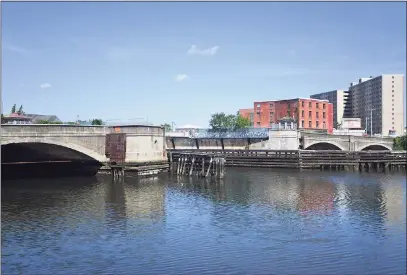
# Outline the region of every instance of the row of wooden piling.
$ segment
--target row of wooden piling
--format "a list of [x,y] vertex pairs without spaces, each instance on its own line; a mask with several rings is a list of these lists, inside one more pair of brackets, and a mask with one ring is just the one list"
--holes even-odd
[[224,157],[212,154],[196,153],[180,153],[175,159],[170,152],[169,156],[170,168],[170,172],[174,174],[181,175],[195,176],[204,177],[208,177],[210,176],[218,178],[223,178],[225,174],[225,167],[226,161]]

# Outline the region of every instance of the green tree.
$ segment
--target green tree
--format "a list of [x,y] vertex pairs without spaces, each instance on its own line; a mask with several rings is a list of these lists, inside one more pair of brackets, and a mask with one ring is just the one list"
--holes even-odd
[[93,119],[91,122],[92,125],[103,125],[103,123],[102,119]]
[[394,140],[394,146],[393,146],[395,150],[407,150],[407,135],[403,135],[403,136],[396,137]]
[[16,104],[15,104],[12,106],[11,113],[15,113],[16,111]]
[[162,124],[161,127],[163,127],[166,133],[167,132],[171,132],[172,130],[172,128],[170,124],[166,123],[164,124]]
[[210,126],[212,130],[230,130],[235,129],[236,117],[235,115],[226,115],[225,113],[221,112],[222,113],[218,113],[212,114],[211,118],[209,122]]
[[22,106],[21,104],[17,112],[19,114],[24,114],[23,108],[23,104]]
[[249,128],[251,125],[251,123],[249,119],[242,116],[238,114],[237,114],[234,127],[235,130],[246,128]]
[[5,123],[4,122],[4,116],[5,115],[1,114],[1,124]]

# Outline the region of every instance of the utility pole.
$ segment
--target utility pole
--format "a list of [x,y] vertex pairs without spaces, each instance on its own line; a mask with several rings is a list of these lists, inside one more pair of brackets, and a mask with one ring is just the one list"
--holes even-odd
[[365,132],[367,136],[368,119],[367,115],[365,118]]
[[373,136],[372,125],[372,121],[373,123],[372,118],[372,108],[370,111],[370,132],[371,136]]

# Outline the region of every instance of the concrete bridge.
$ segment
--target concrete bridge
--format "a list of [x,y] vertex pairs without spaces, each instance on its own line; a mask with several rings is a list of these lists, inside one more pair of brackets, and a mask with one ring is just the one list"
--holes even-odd
[[[164,131],[162,127],[154,126],[133,125],[123,126],[86,126],[64,125],[7,125],[1,125],[1,141],[2,153],[7,149],[7,154],[2,154],[2,163],[4,162],[6,155],[9,162],[26,161],[39,161],[42,159],[62,160],[60,159],[81,160],[93,160],[101,163],[105,163],[109,160],[106,156],[105,152],[106,146],[106,135],[110,133],[125,133],[129,136],[127,140],[126,158],[134,162],[140,162],[161,161],[165,159]],[[32,159],[27,159],[29,154]]]
[[310,133],[301,133],[300,138],[300,146],[304,149],[316,150],[327,149],[350,151],[380,150],[393,150],[393,138],[385,137],[369,137],[357,136],[335,135],[330,135]]
[[[190,138],[186,137],[180,138],[168,137],[165,141],[163,128],[155,126],[132,125],[124,126],[86,126],[64,125],[1,125],[1,140],[2,154],[2,162],[7,161],[13,162],[22,161],[58,159],[83,160],[95,161],[105,163],[110,160],[106,157],[106,135],[110,133],[127,133],[126,158],[130,162],[150,162],[166,160],[165,148],[172,149],[248,149],[295,150],[299,149],[322,150],[333,149],[350,151],[373,150],[392,150],[393,144],[393,138],[361,137],[303,133],[296,131],[269,131],[268,137],[259,138],[258,134],[252,137],[233,136],[205,138]],[[29,155],[33,159],[26,159]]]

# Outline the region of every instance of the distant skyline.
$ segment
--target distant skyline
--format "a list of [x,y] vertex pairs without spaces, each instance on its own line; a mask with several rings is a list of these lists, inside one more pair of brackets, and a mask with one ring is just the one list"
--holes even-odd
[[340,89],[347,90],[349,83],[361,78],[383,74],[406,74],[406,2],[213,2],[47,2],[2,2],[2,113],[8,113],[13,104],[22,105],[27,113],[56,115],[63,121],[85,120],[99,118],[104,120],[144,118],[155,124],[175,122],[179,126],[187,124],[207,127],[211,114],[217,112],[234,113],[243,108],[251,108],[254,101],[261,101],[301,97],[306,98],[313,94]]

